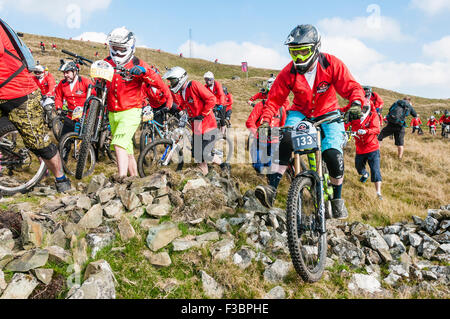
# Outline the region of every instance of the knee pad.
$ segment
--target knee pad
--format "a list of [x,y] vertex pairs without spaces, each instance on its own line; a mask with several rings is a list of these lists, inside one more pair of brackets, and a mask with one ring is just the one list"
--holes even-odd
[[45,160],[49,160],[53,158],[58,152],[58,150],[56,146],[53,143],[49,145],[49,146],[39,150],[31,150],[39,157],[40,157]]
[[329,149],[322,153],[322,155],[323,159],[326,164],[331,177],[336,178],[334,179],[339,179],[344,177],[344,172],[345,168],[344,163],[344,159],[343,154],[339,151],[335,149]]

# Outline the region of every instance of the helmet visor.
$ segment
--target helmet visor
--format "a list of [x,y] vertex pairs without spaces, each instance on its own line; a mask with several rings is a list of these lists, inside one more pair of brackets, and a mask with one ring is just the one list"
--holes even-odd
[[301,46],[295,46],[289,47],[289,52],[293,60],[297,62],[300,58],[301,62],[306,62],[314,53],[314,45],[305,45]]
[[179,79],[177,78],[168,78],[167,80],[169,81],[170,85],[171,88],[175,88],[179,83]]
[[205,78],[205,80],[204,78],[205,82],[208,86],[212,86],[214,83],[214,79],[210,78]]

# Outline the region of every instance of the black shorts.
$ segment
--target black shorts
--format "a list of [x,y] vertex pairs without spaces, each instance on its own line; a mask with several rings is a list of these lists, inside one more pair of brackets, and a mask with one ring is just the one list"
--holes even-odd
[[192,156],[194,159],[195,163],[212,162],[214,156],[213,151],[214,147],[216,143],[222,135],[218,129],[215,129],[202,135],[192,135],[193,140],[192,141]]
[[380,150],[378,150],[373,152],[365,154],[357,154],[355,158],[355,166],[359,174],[363,176],[366,172],[367,174],[366,167],[367,162],[370,168],[371,174],[371,182],[375,183],[378,182],[382,182],[382,179],[380,167]]
[[397,125],[390,123],[388,123],[388,124],[381,132],[378,138],[380,142],[385,138],[394,135],[395,143],[396,146],[403,146],[404,144],[405,131],[405,127]]

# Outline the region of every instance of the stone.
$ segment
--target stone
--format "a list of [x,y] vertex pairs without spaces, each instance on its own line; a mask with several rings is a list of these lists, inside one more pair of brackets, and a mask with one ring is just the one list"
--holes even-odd
[[409,265],[401,263],[395,262],[396,263],[391,263],[389,266],[389,272],[395,274],[404,278],[409,278]]
[[353,292],[356,293],[362,292],[371,294],[380,293],[382,292],[381,285],[381,284],[377,278],[373,275],[355,274],[353,274],[350,282],[348,285],[348,289]]
[[154,203],[157,204],[162,205],[160,204],[165,204],[171,206],[171,202],[169,196],[170,195],[163,195],[165,196],[158,197],[154,199]]
[[267,231],[261,231],[259,235],[261,244],[266,247],[271,239],[271,236],[269,232]]
[[29,202],[21,202],[23,203],[19,203],[11,205],[10,208],[11,211],[16,213],[31,212],[34,210],[33,205]]
[[113,274],[109,265],[106,261],[102,260],[95,263],[95,266],[90,267],[93,263],[88,266],[85,275],[88,277],[83,283],[80,287],[70,294],[68,294],[68,299],[116,299],[115,284],[115,279]]
[[264,279],[269,282],[274,283],[281,282],[285,279],[292,267],[292,264],[279,259],[277,259],[274,263],[266,268],[264,272]]
[[141,205],[141,203],[139,199],[136,194],[131,191],[125,190],[127,189],[121,189],[123,190],[119,190],[118,194],[124,206],[128,211],[132,211]]
[[34,273],[37,279],[46,285],[47,285],[51,282],[53,275],[54,270],[52,269],[44,269],[40,268],[34,270]]
[[49,258],[49,254],[47,250],[35,249],[27,252],[19,258],[12,261],[5,267],[6,270],[14,272],[26,272],[30,270],[44,266],[47,262]]
[[210,251],[214,260],[224,260],[228,258],[231,254],[231,253],[235,246],[234,240],[232,239],[224,239],[220,241],[215,243],[210,249]]
[[32,213],[22,213],[23,223],[22,221],[21,236],[22,244],[25,249],[35,247],[42,247],[43,243],[44,235],[44,227],[39,223],[32,220]]
[[71,206],[76,205],[77,201],[79,197],[77,196],[67,196],[60,199],[64,206]]
[[63,248],[66,248],[67,241],[65,232],[64,231],[61,227],[57,227],[59,228],[52,234],[51,235],[49,241],[48,246],[59,246]]
[[152,204],[148,206],[147,205],[146,211],[148,215],[156,217],[161,217],[169,215],[170,213],[171,206],[168,204]]
[[60,200],[55,200],[57,201],[51,201],[46,203],[42,208],[42,212],[47,213],[52,213],[65,206],[64,205]]
[[150,176],[143,178],[137,180],[132,183],[130,187],[136,194],[142,193],[146,191],[158,190],[167,186],[167,179],[166,175],[158,173],[157,173]]
[[203,289],[204,292],[207,297],[213,299],[221,299],[223,296],[224,292],[222,287],[209,275],[204,271],[200,271]]
[[430,216],[428,216],[424,221],[422,227],[429,233],[427,234],[433,235],[438,228],[439,224],[439,221],[436,219]]
[[216,221],[215,227],[222,233],[226,233],[231,230],[231,228],[229,222],[228,223],[227,219],[223,218],[224,219],[220,219]]
[[69,264],[72,260],[72,256],[69,252],[62,248],[58,246],[53,246],[45,248],[48,252],[49,256],[49,260],[56,263],[65,263]]
[[[341,263],[349,263],[356,267],[362,267],[365,263],[365,259],[366,257],[362,249],[359,248],[352,243],[341,239],[341,243],[337,245],[332,248],[332,252],[338,256]],[[317,247],[311,247],[313,250],[310,249],[310,253],[313,255],[317,255]],[[307,246],[303,248],[307,249]]]
[[450,243],[450,231],[446,231],[446,232],[436,236],[432,236],[434,237],[432,238],[441,244],[443,244]]
[[245,223],[246,219],[244,218],[230,218],[229,220],[229,224],[233,226],[237,226]]
[[122,217],[119,224],[118,225],[119,231],[121,238],[124,242],[126,242],[130,240],[136,236],[136,233],[134,229],[130,223],[127,217],[123,216]]
[[397,234],[401,231],[402,227],[403,226],[397,225],[392,225],[390,226],[385,226],[383,230],[384,234]]
[[114,199],[116,195],[116,192],[114,187],[109,187],[111,188],[105,188],[99,191],[98,193],[98,197],[102,205]]
[[107,179],[103,173],[99,174],[101,175],[97,175],[93,176],[89,184],[86,192],[89,196],[89,194],[94,194],[100,189],[104,187],[107,182]]
[[126,215],[136,219],[140,219],[145,213],[145,208],[141,206],[132,211],[128,214]]
[[392,257],[389,251],[389,247],[385,240],[384,241],[383,237],[378,233],[379,232],[372,227],[364,233],[365,235],[366,240],[369,247],[377,251],[380,255],[383,260],[383,261],[388,262],[392,261]]
[[250,190],[245,193],[245,194],[243,198],[244,203],[243,208],[247,210],[248,211],[255,212],[268,213],[269,210],[261,204],[254,194],[254,191]]
[[92,205],[91,200],[89,197],[85,196],[80,196],[77,201],[76,203],[76,207],[80,209],[86,210],[87,211],[91,209]]
[[264,299],[285,299],[286,297],[286,293],[284,289],[280,286],[276,286],[267,293],[263,298]]
[[419,254],[421,254],[423,258],[427,259],[431,259],[433,257],[440,245],[439,243],[430,237],[426,236],[425,236],[422,243],[419,247],[418,250]]
[[450,220],[443,220],[440,225],[439,228],[445,230],[449,228],[450,228]]
[[109,218],[118,220],[121,218],[125,211],[124,207],[121,201],[122,200],[116,199],[118,200],[113,200],[103,207],[104,214]]
[[428,271],[424,270],[423,272],[422,270],[422,275],[424,279],[430,281],[434,281],[438,280],[438,276],[433,272],[432,271]]
[[219,233],[217,232],[210,232],[200,235],[196,236],[196,241],[200,242],[209,241],[215,241],[219,240]]
[[396,287],[398,285],[398,281],[402,278],[400,276],[393,273],[392,273],[388,275],[383,281],[387,284],[391,286]]
[[6,251],[11,251],[14,247],[15,244],[11,230],[10,230],[6,228],[2,228],[4,229],[0,229],[0,252],[2,249]]
[[155,227],[159,225],[159,219],[151,219],[145,218],[147,219],[143,219],[140,224],[142,228],[146,231],[147,231],[151,228]]
[[86,238],[88,245],[92,248],[91,255],[92,258],[95,258],[96,254],[102,249],[110,245],[113,241],[115,237],[113,234],[109,233],[91,233],[86,236]]
[[207,182],[204,179],[200,178],[201,179],[190,180],[187,182],[183,189],[182,193],[184,194],[189,191],[198,189],[202,187],[207,187],[209,186]]
[[[366,233],[367,232],[372,229],[371,226],[367,225],[364,224],[359,222],[354,222],[350,227],[350,232],[352,235],[357,237],[359,241],[361,241],[365,240],[367,236]],[[341,232],[343,235],[342,229]]]
[[383,237],[387,244],[388,244],[389,248],[393,248],[397,246],[402,245],[403,247],[403,244],[398,236],[394,234],[386,234],[388,235],[384,235]]
[[29,194],[32,196],[39,196],[46,197],[54,195],[56,195],[56,190],[53,189],[49,187],[34,187],[33,191]]
[[450,244],[443,244],[439,246],[439,251],[438,251],[439,253],[450,254]]
[[366,263],[369,265],[379,265],[382,261],[382,260],[378,252],[372,249],[367,247],[363,247],[363,253],[365,254],[366,258]]
[[268,266],[273,263],[271,259],[265,254],[261,252],[258,252],[255,258],[255,261],[259,262],[259,261],[263,263],[266,266]]
[[240,267],[241,269],[245,269],[247,268],[251,265],[252,261],[255,257],[255,253],[254,251],[247,248],[241,248],[240,250],[236,252],[233,256],[233,263]]
[[201,247],[202,243],[195,240],[176,239],[172,242],[173,246],[173,251],[185,251],[195,247]]
[[416,248],[420,246],[423,240],[421,236],[415,233],[409,233],[409,239],[410,245]]
[[79,222],[77,225],[80,228],[89,229],[93,229],[98,227],[102,224],[103,220],[103,209],[101,205],[99,204],[95,204],[97,205],[92,206]]
[[7,285],[7,284],[4,278],[4,274],[2,270],[0,270],[0,295],[1,297],[1,292],[6,289]]
[[138,197],[141,202],[142,205],[147,206],[152,204],[154,199],[150,192],[144,192],[139,194],[138,193]]
[[174,239],[178,238],[182,234],[177,225],[173,223],[169,222],[164,223],[159,225],[155,227],[149,229],[149,232],[146,241],[148,246],[151,250],[155,252],[171,243]]
[[7,287],[0,298],[1,299],[26,299],[30,296],[33,291],[39,283],[34,276],[21,273],[15,273],[10,284]]
[[420,217],[413,215],[412,218],[415,225],[421,226],[423,224],[423,220]]
[[167,267],[171,265],[172,263],[171,259],[168,253],[166,252],[156,253],[156,254],[150,251],[144,251],[143,254],[149,261],[152,265],[162,267]]
[[74,235],[71,240],[71,245],[70,243],[74,263],[79,266],[80,270],[88,260],[87,251],[87,242],[85,238],[77,239]]

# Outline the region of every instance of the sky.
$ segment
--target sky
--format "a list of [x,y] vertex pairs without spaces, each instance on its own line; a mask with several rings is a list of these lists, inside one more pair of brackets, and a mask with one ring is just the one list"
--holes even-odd
[[201,0],[143,1],[103,0],[0,0],[0,16],[18,31],[42,35],[104,42],[106,36],[113,28],[125,26],[136,34],[139,46],[157,49],[177,54],[182,52],[185,57],[191,56],[188,30],[192,30],[192,57],[213,61],[217,58],[221,64],[239,64],[245,60],[250,66],[266,68],[281,69],[291,60],[284,42],[292,29],[299,24],[314,24],[322,34],[322,51],[335,55],[345,63],[355,78],[363,85],[371,85],[397,91],[402,93],[432,98],[450,98],[450,0],[381,0],[377,1],[351,0],[323,0],[319,2],[282,0],[278,1],[252,0],[207,1]]

